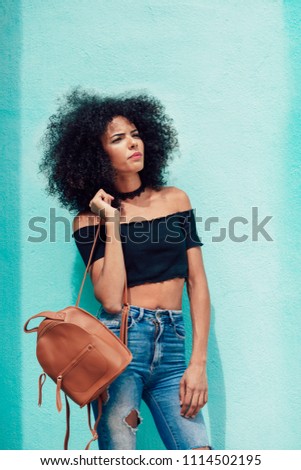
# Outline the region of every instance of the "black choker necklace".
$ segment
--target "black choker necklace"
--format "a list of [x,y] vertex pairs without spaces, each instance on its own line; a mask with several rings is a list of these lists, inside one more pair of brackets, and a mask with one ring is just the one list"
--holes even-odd
[[145,189],[145,187],[143,183],[141,183],[141,184],[138,188],[133,191],[129,192],[116,192],[115,194],[117,198],[124,200],[128,198],[132,199],[133,198],[136,196],[140,195]]

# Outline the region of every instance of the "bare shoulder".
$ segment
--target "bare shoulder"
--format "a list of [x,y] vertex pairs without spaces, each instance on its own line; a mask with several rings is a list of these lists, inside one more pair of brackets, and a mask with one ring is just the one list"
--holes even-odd
[[184,211],[190,209],[191,209],[191,203],[189,197],[185,191],[175,186],[166,186],[164,189],[165,194],[169,199],[174,201],[175,205],[175,210],[178,211]]
[[101,220],[103,224],[103,219],[102,219],[94,213],[90,211],[83,211],[81,212],[80,212],[74,217],[72,226],[73,232],[80,229],[80,228],[91,225],[98,225]]

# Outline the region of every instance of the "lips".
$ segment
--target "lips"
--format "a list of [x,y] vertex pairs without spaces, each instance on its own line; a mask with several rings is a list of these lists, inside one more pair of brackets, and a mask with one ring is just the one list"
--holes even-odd
[[132,158],[138,158],[142,157],[142,153],[138,152],[136,152],[130,156],[129,159]]

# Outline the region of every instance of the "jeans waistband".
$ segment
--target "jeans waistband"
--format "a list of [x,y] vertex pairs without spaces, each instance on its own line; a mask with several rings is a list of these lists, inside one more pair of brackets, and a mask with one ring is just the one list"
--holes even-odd
[[[182,309],[163,309],[165,308],[151,309],[137,306],[129,304],[129,312],[128,314],[136,320],[140,319],[143,317],[153,317],[159,319],[170,318],[171,320],[177,315],[181,316],[183,313]],[[101,310],[110,316],[111,316],[102,306]],[[122,312],[115,314],[113,314],[115,318],[120,316]]]
[[168,314],[170,312],[174,314],[183,314],[182,309],[167,309],[165,308],[151,309],[143,307],[136,306],[134,305],[130,305],[130,311],[133,312],[138,312],[142,314],[148,314],[165,313],[165,312]]

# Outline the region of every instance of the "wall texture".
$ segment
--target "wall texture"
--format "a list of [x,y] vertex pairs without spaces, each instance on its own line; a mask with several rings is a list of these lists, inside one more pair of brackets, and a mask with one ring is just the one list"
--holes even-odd
[[[37,405],[37,383],[40,369],[35,358],[35,337],[22,334],[23,323],[29,316],[46,308],[59,309],[75,302],[84,267],[70,234],[72,216],[44,193],[45,182],[37,170],[40,154],[39,142],[50,114],[56,109],[56,99],[76,85],[111,93],[127,90],[146,90],[162,99],[179,130],[181,153],[170,168],[169,183],[187,191],[199,217],[198,230],[203,239],[203,253],[211,295],[212,319],[208,359],[209,397],[204,414],[214,449],[301,449],[300,424],[301,420],[300,319],[300,96],[299,89],[301,40],[299,27],[301,8],[299,1],[250,0],[242,2],[215,0],[164,0],[126,1],[118,0],[14,1],[3,0],[2,4],[1,55],[1,186],[3,190],[1,260],[3,266],[1,324],[3,329],[1,382],[6,391],[1,402],[1,449],[58,449],[62,447],[65,425],[64,413],[58,414],[55,407],[55,387],[49,378],[44,387],[44,402],[40,409]],[[143,404],[142,413],[144,420],[138,432],[138,449],[164,449],[148,410]],[[82,449],[89,436],[85,411],[72,407],[71,449]],[[48,236],[43,242],[28,240],[38,236],[29,229],[32,217],[41,217],[40,226]],[[88,281],[82,301],[82,307],[95,312],[98,307]],[[267,235],[256,235],[256,225],[271,215],[265,226]],[[186,295],[183,304],[188,324],[189,308]],[[190,329],[186,348],[189,354],[191,333]]]

